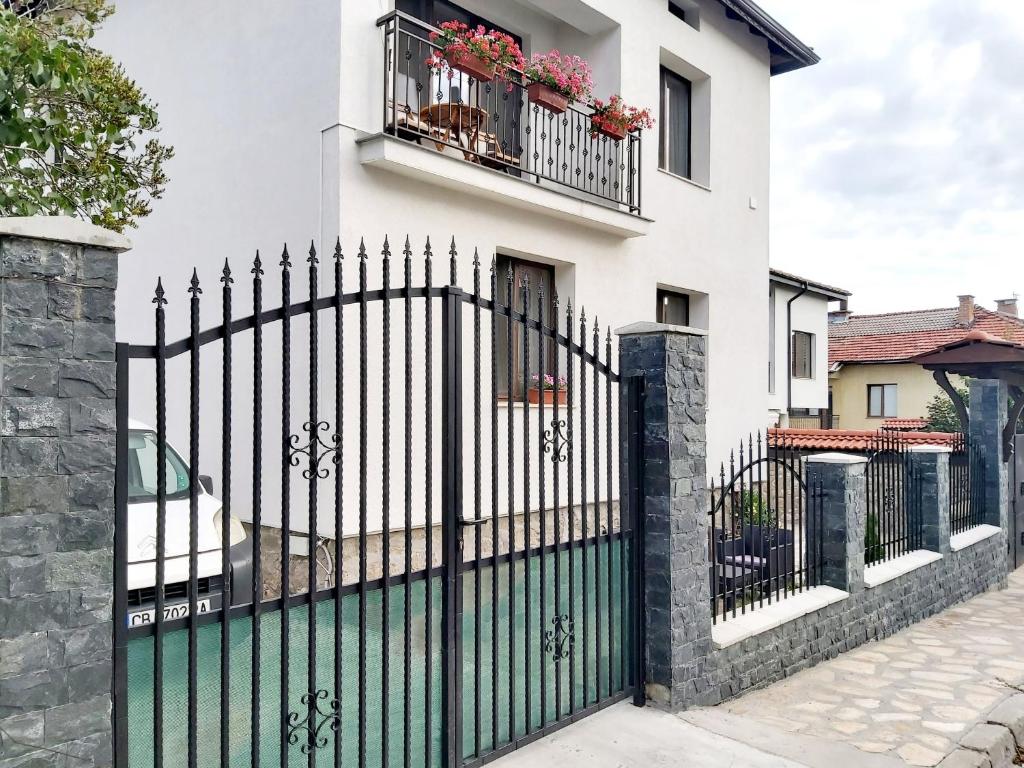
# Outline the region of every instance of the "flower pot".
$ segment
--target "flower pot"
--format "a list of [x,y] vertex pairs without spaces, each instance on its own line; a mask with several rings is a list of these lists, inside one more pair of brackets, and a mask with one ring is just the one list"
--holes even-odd
[[626,135],[625,129],[614,125],[608,126],[596,123],[592,121],[592,129],[598,133],[618,141],[624,139]]
[[553,89],[545,84],[537,82],[529,85],[527,89],[529,101],[538,104],[554,114],[560,114],[564,113],[568,106],[568,97]]
[[[534,388],[530,388],[527,392],[529,403],[536,405],[540,403],[540,396],[541,390]],[[555,391],[552,389],[543,389],[544,405],[551,405],[554,403]],[[557,393],[559,406],[566,404],[566,397],[567,391],[564,389],[559,389]]]
[[481,82],[491,82],[495,75],[495,65],[493,61],[489,61],[475,55],[467,53],[460,54],[456,53],[445,54],[445,59],[450,65]]

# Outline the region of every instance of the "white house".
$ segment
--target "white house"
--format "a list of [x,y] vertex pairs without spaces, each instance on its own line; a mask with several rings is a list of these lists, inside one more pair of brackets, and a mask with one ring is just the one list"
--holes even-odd
[[[709,466],[715,466],[742,434],[765,426],[765,414],[785,396],[784,378],[769,396],[763,385],[770,372],[763,331],[751,332],[751,319],[767,315],[770,77],[816,63],[816,54],[749,0],[461,0],[461,7],[445,0],[315,0],[299,4],[254,0],[221,0],[215,3],[120,0],[96,39],[159,104],[164,139],[176,149],[166,194],[132,237],[136,248],[123,260],[117,311],[121,340],[153,343],[151,292],[159,273],[168,291],[168,340],[187,335],[186,287],[194,264],[204,287],[202,326],[220,323],[217,279],[226,256],[236,273],[234,316],[250,313],[249,261],[259,247],[266,265],[264,306],[278,304],[277,252],[287,240],[296,266],[292,298],[304,298],[302,257],[311,238],[328,254],[340,234],[347,286],[355,286],[355,247],[363,236],[370,254],[370,286],[379,285],[381,243],[387,234],[396,254],[407,234],[413,244],[417,277],[427,236],[438,246],[437,281],[446,276],[447,241],[456,237],[461,285],[470,287],[472,254],[551,283],[561,299],[599,319],[602,330],[654,319],[706,329],[709,335]],[[519,40],[526,55],[555,48],[590,60],[598,99],[620,93],[628,103],[650,108],[658,124],[631,140],[595,143],[577,112],[562,126],[503,92],[497,85],[488,91],[460,76],[437,78],[424,67],[429,26],[453,18],[506,31]],[[219,380],[204,376],[203,471],[219,476]],[[471,111],[460,132],[433,126],[418,134],[415,122],[434,104],[441,114],[461,99]],[[151,422],[151,374],[133,367],[133,416]],[[814,397],[797,381],[792,407],[824,407],[825,353],[817,355]],[[169,402],[171,439],[187,445],[186,402]],[[237,453],[245,456],[248,418],[239,407],[233,422]],[[268,423],[281,396],[268,366],[265,399]],[[239,346],[234,378],[245,391],[247,358]],[[332,398],[331,365],[320,365],[321,396]],[[236,498],[244,498],[249,477],[241,464],[235,470]],[[345,398],[346,425],[359,420],[355,398]],[[380,493],[380,467],[370,466],[369,493]],[[301,415],[305,387],[296,383],[292,410]],[[330,287],[332,264],[321,261],[321,284]],[[825,312],[811,329],[824,345]],[[278,479],[267,471],[263,489],[272,495]],[[382,437],[371,433],[369,447],[378,456]],[[267,455],[279,450],[280,437],[269,436]],[[267,366],[277,358],[268,331]],[[302,350],[303,328],[297,327],[293,348]],[[295,381],[302,381],[303,364],[296,354]],[[168,375],[186,375],[181,358]],[[793,328],[804,330],[802,308]],[[346,374],[346,393],[357,390]]]
[[768,389],[770,422],[780,426],[802,426],[831,428],[831,407],[828,374],[828,332],[830,303],[838,301],[841,311],[846,309],[851,292],[771,268],[769,272],[769,305],[768,309],[769,349]]

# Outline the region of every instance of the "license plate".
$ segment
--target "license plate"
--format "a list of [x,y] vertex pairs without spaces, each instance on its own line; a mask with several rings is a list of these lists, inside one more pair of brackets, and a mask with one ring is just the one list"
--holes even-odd
[[[143,626],[155,623],[156,617],[156,608],[151,608],[129,613],[128,618],[128,627],[135,627]],[[183,618],[189,616],[189,602],[165,605],[163,609],[163,617],[165,621]],[[203,614],[210,611],[211,603],[209,599],[198,600],[197,607],[197,614]]]

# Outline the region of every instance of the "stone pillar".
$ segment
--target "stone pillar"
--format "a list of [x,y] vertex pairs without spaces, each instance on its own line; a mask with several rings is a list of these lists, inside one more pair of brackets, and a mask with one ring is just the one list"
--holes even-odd
[[980,496],[983,500],[983,511],[982,522],[1008,530],[1008,464],[1004,461],[1002,432],[1007,420],[1008,391],[1005,381],[989,379],[971,379],[969,388],[970,396],[970,438],[980,450],[984,460],[984,477],[979,479],[981,483]]
[[909,451],[911,474],[915,482],[920,482],[920,513],[922,521],[922,548],[945,555],[950,554],[950,524],[949,466],[951,449],[937,446],[910,446]]
[[644,377],[645,385],[642,432],[644,557],[643,562],[643,615],[646,694],[649,701],[672,709],[707,702],[712,695],[704,667],[712,648],[709,574],[705,426],[706,421],[705,342],[704,331],[654,323],[638,323],[619,330],[620,377]]
[[117,278],[117,254],[131,246],[125,237],[67,217],[0,218],[0,730],[0,766],[110,765],[112,761],[111,726],[114,434],[114,297]]
[[[865,457],[839,453],[825,453],[808,457],[806,475],[809,488],[820,487],[823,492],[821,546],[822,555],[821,584],[849,592],[863,590],[865,561],[864,553],[867,512],[865,486],[865,472],[867,461]],[[816,530],[817,520],[810,514],[808,522],[808,539],[814,541],[819,534]]]

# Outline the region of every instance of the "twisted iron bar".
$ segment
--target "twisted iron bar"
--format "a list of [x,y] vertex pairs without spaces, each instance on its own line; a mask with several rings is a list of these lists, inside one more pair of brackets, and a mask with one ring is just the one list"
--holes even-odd
[[[327,689],[321,689],[313,693],[304,693],[300,700],[300,704],[306,707],[306,715],[300,720],[300,712],[293,711],[288,713],[287,719],[288,727],[287,743],[291,746],[298,744],[305,732],[305,740],[300,747],[301,754],[308,754],[327,745],[328,739],[327,734],[321,735],[325,728],[330,733],[336,733],[340,727],[340,703],[337,699],[330,698]],[[321,707],[321,702],[325,702],[328,708],[325,712]]]
[[[296,434],[289,435],[289,454],[288,461],[291,466],[298,466],[300,462],[300,455],[307,455],[310,466],[302,472],[303,477],[308,480],[315,476],[320,479],[326,479],[329,475],[328,468],[320,466],[324,459],[329,455],[333,464],[338,465],[338,449],[340,445],[340,436],[336,433],[329,433],[327,441],[322,438],[321,433],[328,433],[330,428],[329,422],[321,421],[314,425],[310,422],[306,422],[303,426],[303,431],[309,435],[308,441],[303,445],[299,445],[300,435]],[[313,448],[321,449],[314,454]]]

